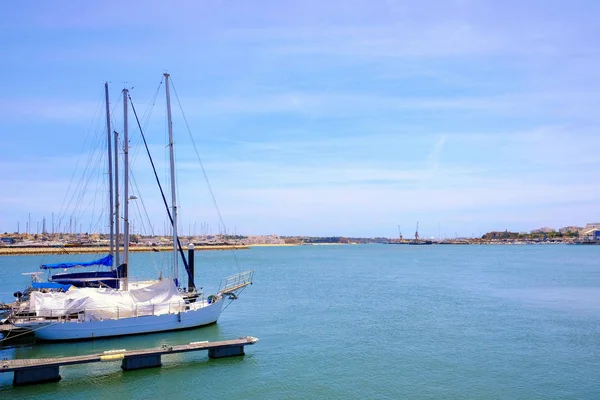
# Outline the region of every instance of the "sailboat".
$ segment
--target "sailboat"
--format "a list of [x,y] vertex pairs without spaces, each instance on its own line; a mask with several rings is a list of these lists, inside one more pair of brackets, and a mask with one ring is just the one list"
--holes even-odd
[[[99,259],[90,261],[66,262],[40,265],[40,270],[50,272],[60,269],[70,272],[52,273],[46,281],[40,278],[41,273],[25,273],[32,276],[31,287],[25,290],[26,296],[30,291],[43,290],[52,290],[65,291],[72,286],[79,287],[105,287],[118,289],[122,278],[125,278],[127,272],[125,264],[118,265],[118,253],[116,262],[118,267],[114,269],[114,248],[115,240],[114,231],[115,225],[113,201],[113,171],[111,139],[111,130],[109,100],[108,82],[105,82],[105,95],[107,140],[109,203],[110,251],[108,255]],[[108,270],[90,270],[73,272],[73,269],[93,267],[100,268],[108,266]],[[23,296],[23,292],[17,292],[19,297]],[[115,141],[115,152],[118,145]],[[115,163],[118,159],[115,154]],[[118,227],[118,218],[116,226]]]
[[[71,280],[87,281],[114,280],[120,282],[116,288],[105,284],[100,287],[70,287],[66,290],[45,292],[31,291],[27,300],[19,303],[17,308],[11,313],[10,321],[15,327],[33,331],[37,339],[55,341],[78,340],[186,329],[216,323],[221,313],[225,301],[237,299],[237,293],[252,283],[253,271],[247,271],[225,278],[217,292],[206,297],[195,289],[193,273],[193,244],[186,261],[177,233],[177,215],[172,122],[171,118],[169,74],[164,74],[166,91],[170,155],[172,213],[167,209],[173,227],[173,277],[143,284],[129,285],[128,270],[129,226],[128,215],[128,149],[127,107],[128,90],[123,90],[124,112],[124,140],[125,144],[124,161],[125,178],[124,191],[124,241],[123,264],[119,263],[119,245],[114,253],[117,268],[110,271],[115,271],[114,276],[102,277],[97,275],[87,277],[70,275]],[[105,265],[113,262],[114,243],[119,236],[118,213],[118,159],[115,155],[115,211],[113,215],[111,190],[111,216],[115,215],[116,234],[113,236],[113,219],[110,224],[111,252],[104,260]],[[188,291],[180,290],[177,273],[180,255],[188,273]],[[108,106],[108,86],[106,85],[107,118],[110,144],[110,122]],[[117,149],[118,135],[115,131],[115,153]],[[69,267],[73,264],[82,265],[82,263],[68,263]],[[58,266],[50,264],[50,269]]]
[[431,245],[434,243],[430,240],[426,240],[422,239],[419,238],[418,228],[418,225],[419,223],[417,221],[417,225],[415,235],[415,239],[409,242],[409,245]]
[[[105,95],[107,139],[108,180],[109,196],[109,220],[110,234],[109,238],[110,250],[109,254],[102,258],[90,261],[65,262],[46,264],[40,266],[41,271],[48,271],[50,276],[45,280],[41,278],[42,272],[25,273],[24,275],[30,275],[32,279],[31,285],[22,292],[18,291],[15,295],[18,301],[27,300],[31,291],[67,291],[71,286],[78,287],[101,287],[119,289],[122,279],[126,277],[127,271],[125,263],[119,265],[118,250],[116,262],[114,249],[115,241],[115,221],[114,214],[118,214],[118,206],[116,211],[114,205],[113,186],[113,165],[112,158],[113,154],[111,145],[112,137],[110,114],[108,82],[105,82]],[[117,149],[117,141],[115,141],[115,168],[118,168]],[[74,269],[96,267],[96,270],[89,270],[73,272]],[[61,270],[69,272],[54,273],[55,270]],[[119,222],[116,218],[117,237]],[[118,174],[115,174],[117,186],[118,184]],[[104,267],[108,270],[99,270]],[[115,261],[118,266],[114,268]]]

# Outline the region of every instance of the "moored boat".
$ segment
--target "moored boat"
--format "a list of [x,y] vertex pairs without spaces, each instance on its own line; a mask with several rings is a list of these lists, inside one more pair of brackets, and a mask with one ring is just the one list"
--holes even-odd
[[[171,183],[171,209],[165,204],[167,213],[173,229],[173,273],[170,277],[140,284],[129,283],[128,270],[129,225],[128,216],[128,151],[124,151],[125,191],[123,263],[119,262],[119,245],[114,246],[119,234],[117,132],[115,132],[115,205],[113,209],[112,176],[112,164],[109,157],[109,179],[111,183],[110,225],[111,251],[107,257],[95,261],[52,264],[45,264],[45,269],[70,268],[81,266],[102,265],[111,267],[109,271],[86,272],[54,274],[49,282],[40,282],[40,288],[44,285],[58,285],[55,290],[31,290],[27,298],[16,302],[9,318],[14,327],[33,331],[37,339],[55,341],[88,339],[186,329],[216,323],[221,313],[225,301],[237,299],[239,292],[252,283],[253,271],[245,271],[226,278],[215,293],[206,297],[195,288],[193,263],[193,245],[186,260],[177,232],[177,215],[174,158],[169,88],[169,74],[164,74],[166,91],[169,134]],[[178,276],[178,261],[180,257],[188,276],[188,284],[186,289],[181,288]],[[129,143],[127,135],[127,99],[131,100],[126,88],[123,92],[124,112],[124,143]],[[110,151],[110,122],[108,102],[108,85],[105,84],[106,94],[109,155]],[[113,253],[118,267],[113,269]],[[117,232],[113,235],[113,223]]]

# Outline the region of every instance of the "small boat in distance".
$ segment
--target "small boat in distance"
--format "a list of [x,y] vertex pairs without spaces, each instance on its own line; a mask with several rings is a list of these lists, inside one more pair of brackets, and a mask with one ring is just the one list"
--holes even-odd
[[432,245],[434,241],[428,240],[419,239],[418,226],[418,221],[417,224],[415,235],[415,239],[409,242],[408,244],[411,245]]
[[386,244],[408,244],[409,242],[408,240],[404,239],[402,234],[401,231],[400,225],[398,225],[398,227],[399,239],[395,240],[396,239],[392,239],[389,241],[383,242]]

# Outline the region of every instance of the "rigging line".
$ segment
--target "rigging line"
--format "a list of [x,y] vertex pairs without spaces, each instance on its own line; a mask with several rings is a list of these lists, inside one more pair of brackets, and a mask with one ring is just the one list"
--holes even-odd
[[[80,196],[80,201],[78,206],[81,207],[83,206],[83,201],[88,188],[90,185],[91,181],[95,179],[96,184],[94,185],[96,189],[96,193],[92,197],[93,200],[98,194],[99,190],[102,186],[101,178],[103,177],[103,173],[102,168],[94,167],[89,169],[89,174],[82,192]],[[93,165],[98,165],[104,162],[104,158],[102,153],[96,150],[96,161]],[[85,209],[80,210],[80,217],[87,208],[83,208]]]
[[150,227],[149,231],[153,236],[154,233],[148,211],[147,210],[140,190],[136,180],[132,172],[131,173],[131,179],[136,190],[138,194],[138,199],[141,204],[141,209],[137,201],[135,202],[136,208],[138,212],[142,226],[143,231],[146,232],[146,228],[141,210],[143,209],[146,219]]
[[[97,149],[99,145],[97,141],[95,144],[95,148],[91,150],[91,155],[97,157],[88,157],[88,161],[80,178],[78,181],[77,188],[79,188],[79,192],[74,190],[68,203],[68,207],[73,209],[69,215],[79,218],[82,212],[81,209],[85,196],[86,191],[89,184],[92,178],[94,173],[94,169],[92,168],[94,164],[94,159],[98,158]],[[64,210],[66,216],[66,209],[65,211]]]
[[[98,157],[98,149],[100,146],[99,140],[97,139],[93,142],[93,146],[88,154],[87,162],[79,180],[79,185],[81,185],[81,182],[86,180],[86,178],[90,179],[94,172],[92,168],[94,164],[94,160]],[[71,202],[77,193],[73,192]],[[80,194],[77,196],[79,197],[82,195]]]
[[73,206],[69,205],[69,207],[73,207],[72,214],[77,214],[82,212],[78,210],[82,207],[82,203],[84,199],[87,188],[93,177],[95,171],[94,169],[97,164],[96,164],[95,160],[99,157],[98,150],[100,146],[101,142],[98,135],[93,136],[97,139],[93,141],[93,146],[94,145],[89,154],[90,155],[87,159],[88,161],[80,178],[77,187],[80,191],[78,195],[74,190],[70,203],[74,202]]
[[100,192],[103,196],[104,193],[102,185],[97,183],[96,186],[95,192],[88,203],[86,210],[91,210],[91,214],[89,218],[89,224],[87,232],[93,232],[93,230],[96,226],[96,223],[94,222],[97,209],[96,205],[97,203],[98,195]]
[[[150,227],[151,228],[147,229],[144,220],[139,202],[137,201],[134,202],[134,208],[140,221],[142,231],[148,236],[148,230],[151,237],[155,237],[154,231],[147,211],[144,203],[141,197],[137,197],[141,202],[147,220]],[[162,273],[162,266],[158,265],[154,256],[151,256],[152,265],[156,274]],[[133,175],[131,180],[134,180]],[[138,183],[135,183],[136,188]],[[144,234],[139,235],[144,237]]]
[[[101,160],[103,155],[96,153],[96,157],[90,159],[82,177],[81,182],[82,180],[80,192],[77,197],[72,215],[76,216],[78,220],[83,216],[87,208],[85,207],[84,202],[86,198],[86,194],[94,175],[97,175],[97,169],[93,167],[98,161],[94,162],[95,159]],[[93,153],[97,151],[95,150]]]
[[[78,169],[79,162],[81,161],[84,147],[85,148],[87,141],[90,136],[90,132],[95,120],[103,101],[103,95],[98,103],[91,122],[87,132],[86,137],[82,146],[81,151],[78,158],[74,169],[72,173],[68,187],[66,193],[64,198],[63,196],[63,201],[59,210],[59,215],[66,211],[64,211],[65,204],[64,204],[71,187],[75,174]],[[31,230],[31,227],[28,228]]]
[[101,212],[99,216],[97,218],[95,222],[91,220],[91,224],[89,232],[96,233],[95,229],[97,229],[100,234],[101,221],[104,221],[105,216],[104,213],[105,212]]
[[157,98],[160,91],[160,89],[163,83],[163,82],[162,78],[158,86],[152,99],[151,105],[150,105],[146,111],[146,112],[142,117],[143,122],[145,120],[144,128],[146,128],[150,118],[153,112],[156,101]]
[[[156,91],[149,105],[141,119],[143,122],[143,126],[144,130],[146,130],[152,116],[153,112],[159,92],[163,82],[161,78],[161,81],[158,86]],[[135,148],[134,153],[130,155],[131,163],[134,163],[138,156],[140,147],[138,146],[136,140],[136,144],[131,146]]]
[[[30,334],[41,329],[49,327],[57,324],[65,322],[63,321],[57,321],[57,322],[34,329],[23,332],[14,336],[7,336],[2,339],[0,339],[0,343],[6,340],[13,340],[16,338],[21,336]],[[10,329],[9,333],[13,331],[11,330]]]
[[[175,94],[178,103],[187,129],[200,165],[203,173],[204,178],[209,190],[212,200],[217,212],[220,221],[223,226],[226,227],[226,225],[223,218],[211,185],[209,181],[208,176],[205,169],[190,128],[187,119],[185,115],[173,81],[171,77],[171,85]],[[239,271],[240,266],[238,258],[234,248],[231,250],[235,260],[236,265]]]
[[[143,210],[147,220],[150,227],[149,231],[151,236],[155,236],[151,221],[150,222],[149,214],[146,208],[143,198],[140,194],[139,188],[136,180],[134,176],[132,171],[130,171],[133,184],[136,189],[138,193],[138,197],[139,201],[134,202],[135,206],[135,210],[137,211],[143,231],[146,232],[146,228],[140,207],[139,202],[141,203]],[[151,256],[153,266],[156,273],[161,272],[161,268],[158,267],[155,258]]]
[[[102,198],[105,191],[105,186],[102,181],[104,179],[98,179],[96,187],[94,194],[91,198],[85,210],[91,210],[91,214],[89,217],[90,223],[89,227],[88,232],[94,232],[95,229],[100,228],[100,219],[96,219],[95,216],[99,208],[101,210],[99,214],[102,217],[104,214],[104,207],[95,207],[98,202],[102,203]],[[98,174],[97,178],[104,178],[103,174]]]
[[[113,104],[113,106],[110,113],[111,119],[111,132],[113,131],[112,127],[116,126],[117,125],[115,121],[115,115],[117,114],[116,110],[121,108],[122,96],[117,96],[117,100]],[[106,133],[106,124],[104,127],[104,133]],[[112,141],[112,136],[111,139]]]
[[[148,145],[139,120],[132,100],[130,95],[128,95],[132,109],[146,149],[149,158],[153,169],[154,174],[162,196],[162,198],[172,225],[173,225],[173,219],[170,212],[166,198],[158,177],[154,163],[149,150]],[[188,274],[191,283],[194,284],[194,277],[190,273],[189,266],[183,252],[183,250],[178,235],[177,238],[177,243],[179,252],[186,271]]]
[[[106,174],[103,167],[98,175],[98,179],[96,187],[96,193],[94,197],[94,204],[92,210],[92,217],[96,214],[97,210],[100,210],[100,216],[104,216],[105,212],[108,208],[108,202],[106,202],[107,198],[104,196],[109,192],[108,187],[106,180]],[[105,224],[99,222],[102,220],[97,220],[95,224],[90,228],[90,232],[94,229],[98,229],[98,233],[108,232],[104,228],[108,228],[108,224],[104,225]],[[107,164],[107,158],[105,154],[102,158],[101,162],[105,165]],[[101,205],[98,207],[95,205],[97,204]]]
[[[96,188],[95,194],[90,198],[86,206],[85,207],[82,203],[82,208],[78,214],[77,217],[78,220],[83,219],[88,212],[88,210],[91,210],[91,214],[89,217],[89,223],[92,224],[95,218],[94,217],[96,209],[96,207],[92,207],[96,204],[96,200],[100,191]],[[89,225],[90,230],[93,226],[94,225]],[[88,232],[90,231],[89,229]]]
[[[223,308],[221,312],[223,312],[233,303],[234,299],[230,299],[230,302]],[[239,290],[239,294],[241,294],[247,287],[247,286]],[[238,296],[239,295],[234,293],[234,294],[237,298]]]
[[103,221],[105,217],[104,212],[101,212],[94,220],[93,216],[90,221],[89,231],[88,229],[87,233],[89,234],[96,233],[100,233],[98,234],[104,233],[100,230],[102,226],[100,221]]

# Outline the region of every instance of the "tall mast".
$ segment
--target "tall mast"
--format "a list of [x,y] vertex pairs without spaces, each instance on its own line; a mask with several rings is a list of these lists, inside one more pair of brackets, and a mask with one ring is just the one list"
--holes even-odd
[[115,224],[116,248],[115,259],[117,267],[120,266],[119,255],[120,250],[119,235],[119,184],[118,161],[118,132],[114,131],[115,170]]
[[167,111],[168,123],[169,143],[170,163],[171,183],[173,228],[173,246],[174,250],[173,255],[173,279],[178,280],[178,255],[177,253],[178,249],[177,242],[178,244],[177,214],[176,191],[175,173],[174,154],[174,146],[172,126],[172,119],[171,114],[169,74],[164,73],[165,80]]
[[[124,210],[124,261],[125,267],[127,270],[129,250],[129,221],[128,217],[129,205],[129,168],[128,151],[129,147],[128,134],[128,104],[127,102],[128,90],[123,88],[123,101],[124,123],[124,197],[125,201]],[[128,283],[127,278],[128,274],[126,272],[124,282],[124,289],[127,290]]]
[[[110,254],[112,259],[114,256],[114,209],[112,165],[112,150],[111,145],[112,141],[111,135],[110,112],[109,99],[108,82],[105,82],[106,111],[107,129],[108,168],[109,194],[109,232]],[[114,267],[111,264],[111,269]]]

